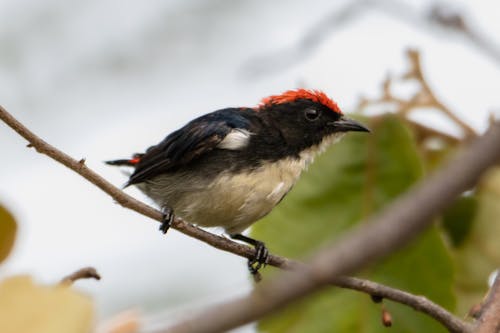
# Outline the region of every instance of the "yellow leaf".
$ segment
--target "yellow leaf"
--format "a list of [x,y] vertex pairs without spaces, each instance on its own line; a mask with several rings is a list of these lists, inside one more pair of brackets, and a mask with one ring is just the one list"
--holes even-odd
[[0,205],[0,263],[7,257],[11,250],[14,243],[17,227],[16,223],[13,217],[5,208]]
[[43,286],[35,285],[28,275],[8,278],[0,283],[0,332],[19,333],[91,333],[93,322],[93,308],[91,300],[86,296],[73,290],[68,286]]

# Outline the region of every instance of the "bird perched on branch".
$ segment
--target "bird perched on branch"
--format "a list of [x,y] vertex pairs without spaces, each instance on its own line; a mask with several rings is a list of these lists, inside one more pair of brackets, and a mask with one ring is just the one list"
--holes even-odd
[[128,166],[135,168],[125,186],[135,185],[161,207],[164,214],[164,220],[160,228],[165,234],[176,215],[188,222],[205,227],[221,226],[233,238],[253,245],[256,250],[255,257],[249,260],[248,266],[251,273],[256,274],[260,267],[266,263],[268,252],[264,243],[241,234],[249,226],[269,213],[293,187],[302,172],[313,160],[315,156],[349,131],[369,132],[367,128],[355,121],[345,117],[337,105],[321,91],[298,89],[265,98],[256,108],[226,108],[199,117],[169,135],[158,144],[149,148],[142,154],[136,154],[130,159],[107,161],[109,165]]

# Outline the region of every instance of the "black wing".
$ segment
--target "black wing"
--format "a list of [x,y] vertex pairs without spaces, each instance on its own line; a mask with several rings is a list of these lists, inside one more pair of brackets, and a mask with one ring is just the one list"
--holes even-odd
[[161,142],[158,145],[150,147],[141,158],[129,180],[126,186],[143,182],[165,172],[171,171],[179,167],[187,164],[193,161],[216,148],[219,143],[225,138],[228,133],[235,128],[249,129],[250,122],[242,113],[242,109],[224,109],[203,116],[192,121],[180,129],[170,134]]

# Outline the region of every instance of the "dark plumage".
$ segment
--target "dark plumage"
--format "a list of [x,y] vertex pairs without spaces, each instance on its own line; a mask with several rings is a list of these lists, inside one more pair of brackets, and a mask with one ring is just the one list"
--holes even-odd
[[[251,224],[271,211],[293,186],[304,168],[313,160],[314,156],[348,131],[368,131],[361,124],[345,118],[336,104],[321,92],[299,89],[266,98],[257,108],[227,108],[207,114],[193,120],[180,129],[173,132],[157,145],[151,147],[143,154],[136,154],[133,159],[109,161],[108,164],[130,166],[135,168],[127,184],[137,186],[162,207],[192,223],[204,226],[223,226],[227,232],[241,240],[249,242],[262,250],[263,243],[238,235]],[[248,264],[253,273],[259,267],[264,258],[258,258]],[[167,230],[169,219],[163,227]],[[257,267],[252,266],[258,261]]]

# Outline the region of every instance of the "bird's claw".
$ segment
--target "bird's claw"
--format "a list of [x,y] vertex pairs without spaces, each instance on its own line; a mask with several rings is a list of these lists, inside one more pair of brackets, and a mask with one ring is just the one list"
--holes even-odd
[[269,252],[264,243],[260,241],[254,239],[240,234],[234,234],[230,235],[232,239],[239,240],[251,245],[255,248],[255,252],[254,256],[249,259],[247,264],[248,268],[254,279],[257,282],[261,280],[261,276],[259,270],[267,265],[269,258]]
[[269,252],[267,248],[264,243],[260,241],[256,241],[254,245],[255,249],[255,256],[252,258],[248,260],[248,268],[251,274],[254,275],[258,274],[259,270],[267,265],[269,258]]
[[159,229],[162,233],[166,234],[169,229],[170,228],[175,216],[174,215],[173,209],[169,207],[163,207],[162,210],[162,215],[163,213],[162,220],[161,224],[159,228]]

